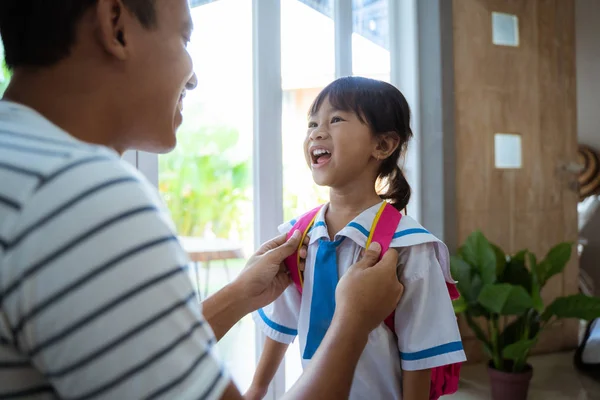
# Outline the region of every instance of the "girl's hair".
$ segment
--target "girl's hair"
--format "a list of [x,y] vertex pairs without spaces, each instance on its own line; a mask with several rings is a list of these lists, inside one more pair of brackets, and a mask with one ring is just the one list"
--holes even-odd
[[382,162],[378,175],[379,194],[382,199],[387,200],[399,211],[405,209],[410,199],[411,189],[399,165],[400,160],[413,133],[410,127],[410,109],[408,103],[402,93],[392,85],[382,81],[361,77],[350,76],[337,79],[322,90],[313,103],[309,111],[309,116],[316,114],[324,101],[328,99],[332,107],[341,111],[352,112],[358,117],[361,122],[369,126],[374,135],[378,136],[393,133],[397,134],[399,138],[399,146],[391,155]]

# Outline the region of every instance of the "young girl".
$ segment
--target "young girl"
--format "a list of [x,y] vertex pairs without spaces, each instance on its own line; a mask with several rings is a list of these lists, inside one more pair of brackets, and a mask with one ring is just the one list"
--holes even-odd
[[[335,305],[335,287],[340,276],[359,259],[365,247],[370,227],[384,200],[402,211],[410,199],[410,188],[398,164],[411,137],[409,106],[401,92],[388,83],[360,77],[346,77],[334,81],[321,92],[311,107],[304,149],[306,159],[316,183],[330,188],[330,202],[320,209],[310,232],[305,266],[303,294],[293,284],[273,303],[255,314],[254,319],[268,337],[251,387],[245,397],[249,399],[262,399],[290,343],[299,335],[303,366],[310,362],[329,325]],[[399,251],[399,276],[406,289],[394,315],[395,334],[383,323],[370,334],[368,342],[356,368],[350,398],[376,400],[380,399],[429,400],[431,368],[462,362],[465,357],[457,324],[446,282],[454,283],[450,275],[448,251],[444,244],[434,237],[408,216],[402,216],[390,246]],[[290,232],[293,221],[278,228],[283,232]]]

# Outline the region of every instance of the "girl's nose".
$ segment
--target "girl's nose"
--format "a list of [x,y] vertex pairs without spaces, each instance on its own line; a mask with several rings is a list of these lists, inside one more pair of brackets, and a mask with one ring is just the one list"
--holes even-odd
[[311,140],[322,140],[327,138],[328,137],[328,133],[320,128],[317,128],[316,130],[315,128],[309,136]]

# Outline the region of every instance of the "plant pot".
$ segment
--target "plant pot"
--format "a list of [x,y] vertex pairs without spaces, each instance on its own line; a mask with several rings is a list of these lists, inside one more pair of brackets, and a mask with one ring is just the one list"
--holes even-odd
[[532,367],[528,364],[523,372],[517,373],[506,372],[497,370],[492,367],[491,361],[488,367],[488,372],[490,379],[491,396],[492,400],[527,400],[528,392],[530,383],[533,373]]

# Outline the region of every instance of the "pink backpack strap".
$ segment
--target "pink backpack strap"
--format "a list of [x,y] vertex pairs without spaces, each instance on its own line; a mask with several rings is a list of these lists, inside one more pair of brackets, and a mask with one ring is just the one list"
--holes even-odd
[[284,264],[285,264],[295,285],[300,293],[302,294],[303,282],[303,273],[299,268],[300,261],[299,256],[299,251],[303,243],[319,212],[323,205],[321,205],[303,215],[296,220],[287,235],[288,240],[292,236],[295,231],[299,230],[302,234],[302,238],[299,246],[296,252],[295,252],[284,260]]
[[402,214],[395,208],[390,203],[384,202],[373,221],[370,232],[365,248],[368,248],[372,242],[377,242],[382,246],[381,257],[386,253],[394,237],[394,235],[402,217]]
[[[370,236],[367,242],[367,248],[372,241],[378,242],[382,247],[382,256],[388,250],[398,225],[402,217],[401,213],[392,206],[387,203],[380,210],[373,223]],[[461,363],[458,363],[434,368],[432,369],[430,391],[430,400],[435,400],[444,395],[448,395],[454,393],[458,390],[458,386],[460,374]],[[454,284],[446,283],[451,299],[454,300],[459,297],[458,290]],[[385,319],[385,323],[395,335],[394,313],[393,313]]]
[[[376,242],[380,244],[382,249],[380,257],[382,257],[388,250],[401,219],[402,215],[398,210],[388,203],[384,202],[373,221],[365,248],[368,248],[372,242]],[[385,323],[392,332],[395,332],[394,317],[394,313],[393,313],[385,319]]]

